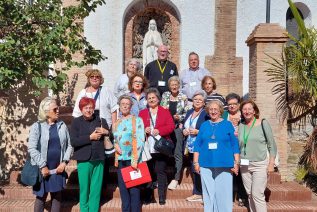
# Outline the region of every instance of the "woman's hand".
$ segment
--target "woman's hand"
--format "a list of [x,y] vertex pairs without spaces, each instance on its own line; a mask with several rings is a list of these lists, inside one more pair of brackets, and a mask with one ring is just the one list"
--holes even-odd
[[90,140],[95,141],[97,141],[101,138],[102,134],[98,132],[97,131],[96,129],[90,136]]
[[271,163],[271,162],[268,164],[267,171],[269,175],[271,173],[274,172],[274,163]]
[[154,129],[152,133],[153,136],[155,136],[159,135],[159,130],[158,129]]
[[59,174],[64,172],[66,165],[66,163],[64,162],[60,163],[59,165],[56,169],[56,173]]
[[44,178],[50,175],[49,172],[49,171],[48,167],[44,166],[46,167],[41,168],[41,171],[42,175]]
[[189,129],[189,134],[192,135],[197,135],[199,131],[199,130],[192,128]]
[[183,135],[186,136],[188,136],[190,133],[189,129],[184,129],[183,131]]
[[199,163],[194,163],[194,168],[196,173],[200,174],[200,168]]
[[122,151],[118,144],[115,144],[114,147],[117,153],[120,155],[122,154]]
[[151,127],[146,127],[145,130],[146,135],[147,134],[151,134]]
[[234,164],[234,166],[235,167],[231,168],[232,173],[233,173],[237,176],[239,172],[239,165],[238,164]]
[[135,170],[137,170],[137,163],[133,163],[132,165],[131,163],[131,167]]
[[110,132],[106,129],[101,127],[96,128],[96,131],[101,134],[104,135],[108,135],[109,133]]

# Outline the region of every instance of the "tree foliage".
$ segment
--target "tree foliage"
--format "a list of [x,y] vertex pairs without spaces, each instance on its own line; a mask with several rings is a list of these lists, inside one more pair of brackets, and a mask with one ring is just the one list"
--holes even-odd
[[[83,24],[82,20],[92,12],[100,5],[104,4],[106,0],[82,0],[75,5],[63,7],[63,0],[29,0],[6,0],[0,2],[0,89],[9,89],[27,79],[31,81],[37,93],[44,88],[52,89],[56,93],[62,90],[66,79],[65,71],[69,70],[73,66],[81,67],[90,64],[96,64],[103,59],[101,51],[94,48],[83,35]],[[62,62],[63,67],[54,67],[54,76],[48,76],[48,70],[53,68],[50,65]],[[82,60],[77,61],[73,58],[75,53],[82,53]]]
[[317,30],[314,28],[306,28],[304,23],[294,4],[289,0],[289,5],[298,24],[299,32],[299,38],[295,38],[289,32],[288,35],[293,42],[289,45],[284,47],[281,59],[270,58],[274,61],[269,63],[273,66],[265,72],[271,77],[270,81],[277,83],[273,89],[273,93],[278,95],[276,102],[278,111],[282,120],[287,120],[290,127],[295,123],[305,127],[308,119],[313,126],[316,126],[317,108],[316,102],[317,98]]

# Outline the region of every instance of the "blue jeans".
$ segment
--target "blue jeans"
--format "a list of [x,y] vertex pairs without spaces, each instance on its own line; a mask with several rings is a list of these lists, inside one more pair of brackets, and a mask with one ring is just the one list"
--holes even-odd
[[118,178],[118,184],[120,192],[121,199],[122,205],[122,212],[140,212],[141,210],[140,193],[140,189],[138,186],[127,189],[124,182],[122,177],[121,170],[122,168],[127,167],[131,165],[131,161],[130,160],[126,160],[124,161],[119,161],[117,174]]

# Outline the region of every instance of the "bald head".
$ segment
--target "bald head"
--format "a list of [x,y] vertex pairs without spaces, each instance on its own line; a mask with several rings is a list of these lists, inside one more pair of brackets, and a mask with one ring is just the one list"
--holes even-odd
[[167,59],[168,55],[168,50],[167,46],[163,45],[160,45],[158,48],[157,52],[158,58],[159,60],[163,60],[163,61]]

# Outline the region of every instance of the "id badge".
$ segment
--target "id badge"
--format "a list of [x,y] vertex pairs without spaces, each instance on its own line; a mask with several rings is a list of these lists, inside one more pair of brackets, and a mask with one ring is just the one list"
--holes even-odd
[[57,169],[51,169],[53,170],[49,170],[49,174],[51,175],[56,174]]
[[248,166],[249,164],[249,160],[247,159],[241,159],[240,161],[240,165]]
[[170,70],[170,75],[173,75],[174,74],[174,70]]
[[164,81],[158,81],[158,86],[165,86],[166,84],[166,82]]
[[189,84],[191,87],[196,86],[197,82],[190,82],[190,84]]
[[208,149],[211,150],[216,150],[217,148],[217,143],[213,142],[212,142],[208,144]]
[[138,179],[142,177],[142,175],[140,171],[140,170],[135,171],[137,170],[133,171],[131,171],[130,174],[131,180],[133,180]]

